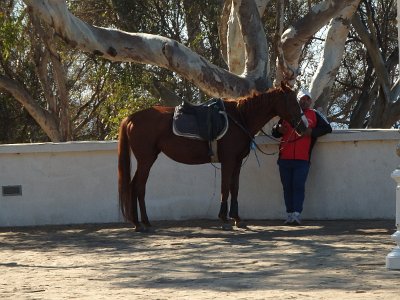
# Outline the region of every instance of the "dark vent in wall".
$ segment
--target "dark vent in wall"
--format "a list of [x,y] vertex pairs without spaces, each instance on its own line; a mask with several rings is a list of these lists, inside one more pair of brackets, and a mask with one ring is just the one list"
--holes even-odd
[[5,196],[18,196],[22,195],[22,186],[20,185],[12,185],[8,186],[2,186],[2,195]]

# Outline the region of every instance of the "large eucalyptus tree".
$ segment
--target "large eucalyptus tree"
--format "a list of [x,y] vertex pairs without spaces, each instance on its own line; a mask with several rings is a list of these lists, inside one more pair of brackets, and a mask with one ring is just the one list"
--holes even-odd
[[[398,45],[385,40],[385,36],[392,36],[393,21],[395,16],[395,1],[348,0],[300,1],[289,2],[281,0],[222,0],[220,19],[218,25],[220,49],[224,62],[212,63],[204,52],[201,43],[207,41],[191,39],[192,33],[202,29],[196,26],[196,13],[186,16],[186,33],[189,37],[187,43],[182,43],[179,38],[167,32],[146,33],[142,28],[129,27],[125,21],[129,18],[127,6],[137,1],[113,0],[113,4],[118,13],[118,20],[125,31],[117,29],[118,23],[112,28],[91,25],[72,13],[65,0],[23,0],[27,6],[29,13],[53,28],[56,35],[62,38],[69,47],[112,62],[129,62],[159,67],[192,84],[209,96],[227,98],[237,98],[249,96],[263,91],[274,84],[284,80],[296,87],[306,82],[318,107],[322,107],[334,121],[352,127],[392,127],[400,118],[400,108],[397,65],[398,61]],[[318,63],[306,72],[314,74],[311,79],[305,81],[304,65],[315,51],[312,43],[323,27],[325,31]],[[42,112],[34,117],[45,131],[51,133],[51,122],[46,122],[47,114]],[[267,17],[272,15],[276,18],[275,31],[265,32]],[[191,0],[177,0],[187,11],[198,2]],[[287,9],[296,6],[304,8],[288,18]],[[180,99],[168,91],[162,97],[174,100]],[[161,96],[164,90],[162,84],[154,82]],[[182,26],[178,21],[173,26]],[[209,39],[206,43],[214,43]],[[308,7],[304,12],[305,3]]]
[[[229,67],[227,70],[212,64],[206,59],[183,45],[170,38],[144,33],[132,33],[98,27],[85,23],[76,17],[69,11],[65,1],[53,0],[37,1],[33,0],[24,1],[35,14],[54,28],[57,33],[71,46],[113,61],[125,61],[155,65],[171,70],[191,81],[202,90],[213,96],[234,98],[246,96],[265,90],[271,83],[269,63],[267,38],[260,18],[264,13],[268,0],[242,0],[226,1],[222,14],[222,19],[227,21],[220,24],[222,51]],[[345,20],[344,10],[354,9],[358,4],[359,0],[338,1],[328,0],[315,5],[310,12],[283,33],[281,39],[281,53],[278,62],[277,80],[294,80],[298,75],[298,62],[303,46],[321,27],[325,25],[333,18],[339,17]],[[342,47],[334,44],[335,48]]]

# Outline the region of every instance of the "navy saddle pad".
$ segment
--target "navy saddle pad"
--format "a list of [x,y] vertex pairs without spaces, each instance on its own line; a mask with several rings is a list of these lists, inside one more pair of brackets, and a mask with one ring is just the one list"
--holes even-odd
[[173,131],[175,135],[208,141],[218,140],[225,134],[228,128],[228,120],[223,101],[220,99],[212,99],[199,105],[195,105],[185,101],[178,106],[176,106],[173,118]]

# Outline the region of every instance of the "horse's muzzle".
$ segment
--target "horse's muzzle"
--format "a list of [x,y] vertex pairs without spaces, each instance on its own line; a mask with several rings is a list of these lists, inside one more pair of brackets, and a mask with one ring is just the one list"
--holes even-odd
[[295,121],[291,124],[294,129],[298,135],[301,135],[305,132],[308,127],[308,121],[303,112],[301,116],[301,117],[297,122]]

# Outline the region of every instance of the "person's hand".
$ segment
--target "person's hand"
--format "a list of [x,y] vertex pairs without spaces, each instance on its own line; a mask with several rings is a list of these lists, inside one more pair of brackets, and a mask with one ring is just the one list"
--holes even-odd
[[307,128],[302,135],[305,136],[311,136],[312,130],[311,128]]

